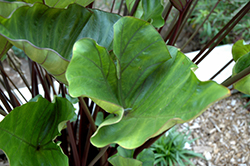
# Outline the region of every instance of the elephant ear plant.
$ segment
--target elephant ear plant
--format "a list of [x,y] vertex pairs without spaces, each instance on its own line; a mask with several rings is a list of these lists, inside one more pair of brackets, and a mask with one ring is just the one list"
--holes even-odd
[[[21,2],[14,2],[0,1],[0,56],[5,55],[10,48],[14,46],[24,51],[32,65],[32,85],[31,92],[33,97],[39,93],[36,87],[36,73],[45,91],[45,98],[38,96],[27,103],[22,105],[10,89],[6,86],[7,91],[11,99],[7,102],[4,94],[0,93],[1,100],[6,108],[1,109],[1,114],[5,116],[4,120],[0,123],[0,147],[6,154],[11,166],[57,165],[109,165],[109,161],[113,165],[153,165],[154,161],[153,152],[149,149],[150,141],[153,142],[168,130],[177,124],[189,121],[197,117],[208,107],[213,103],[230,95],[229,89],[212,81],[200,82],[193,72],[198,67],[177,48],[173,46],[185,15],[190,7],[192,1],[171,1],[165,8],[162,1],[126,1],[124,14],[129,16],[122,16],[92,8],[94,0],[60,1],[46,1],[26,0]],[[160,34],[169,5],[177,8],[181,15],[176,25],[177,29],[172,31],[172,35],[164,37]],[[72,102],[79,101],[79,107],[76,118]],[[60,84],[60,92],[55,91],[53,80],[57,80]],[[51,102],[51,88],[56,98]],[[8,102],[15,103],[11,108]],[[4,69],[0,68],[3,74]],[[155,9],[159,9],[159,14]]]

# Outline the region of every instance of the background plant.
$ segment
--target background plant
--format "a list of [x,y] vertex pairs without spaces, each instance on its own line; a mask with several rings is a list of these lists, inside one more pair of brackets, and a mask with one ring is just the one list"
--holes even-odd
[[166,165],[170,165],[168,166],[175,165],[193,165],[191,161],[189,160],[192,158],[199,157],[204,158],[201,154],[193,152],[192,150],[185,149],[185,145],[187,144],[191,144],[197,139],[194,139],[190,140],[189,137],[191,133],[192,132],[186,133],[189,131],[178,132],[176,128],[177,127],[174,127],[169,130],[166,135],[164,135],[157,140],[151,147],[151,149],[154,153],[155,159],[154,165],[162,165],[160,166]]
[[[200,37],[201,41],[202,44],[206,43],[210,40],[211,40],[214,35],[218,33],[220,29],[221,29],[229,22],[231,18],[235,16],[240,9],[247,3],[245,0],[234,0],[236,1],[221,0],[220,2],[213,0],[215,1],[203,0],[199,0],[197,5],[192,14],[192,16],[189,20],[189,22],[195,30],[199,25],[201,25],[203,21],[207,16],[210,12],[212,8],[218,3],[219,4],[218,5],[206,22],[203,25],[199,32]],[[232,30],[221,42],[220,44],[234,43],[235,42],[240,39],[250,40],[250,32],[249,30],[250,26],[250,20],[248,19],[250,15],[248,12],[242,19]]]

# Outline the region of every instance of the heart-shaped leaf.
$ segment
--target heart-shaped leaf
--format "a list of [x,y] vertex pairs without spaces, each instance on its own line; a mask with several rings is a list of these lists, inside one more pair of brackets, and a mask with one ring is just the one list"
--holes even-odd
[[233,45],[232,50],[233,58],[235,62],[241,57],[246,54],[250,52],[250,44],[244,44],[244,40],[240,40],[238,41]]
[[176,48],[170,46],[170,54],[174,57],[168,61],[170,57],[169,52],[163,40],[156,30],[147,22],[131,17],[123,17],[114,26],[114,41],[113,52],[117,58],[113,64],[110,54],[102,47],[97,45],[93,40],[86,38],[78,41],[74,47],[73,57],[71,62],[67,69],[66,76],[69,82],[69,92],[73,97],[82,96],[89,97],[108,112],[116,114],[115,118],[110,118],[101,124],[91,139],[92,144],[98,147],[102,147],[112,143],[116,143],[125,148],[132,149],[141,145],[148,139],[158,135],[169,128],[178,123],[182,123],[198,116],[208,105],[230,94],[228,89],[211,81],[207,82],[200,82],[191,70],[197,67],[183,54]]
[[[232,76],[234,76],[239,73],[245,69],[250,66],[250,50],[248,53],[240,57],[236,62],[236,63],[233,68],[233,72]],[[238,81],[234,84],[234,88],[238,90],[243,93],[248,94],[250,95],[250,75],[248,75],[246,76],[240,80]]]
[[[71,5],[66,9],[58,9],[50,8],[45,5],[36,2],[32,7],[26,6],[18,8],[12,15],[10,18],[4,18],[0,19],[0,35],[4,37],[12,44],[21,49],[34,61],[40,64],[60,81],[67,84],[65,77],[65,72],[71,58],[73,44],[79,39],[87,36],[92,37],[100,44],[106,47],[110,47],[112,40],[113,29],[111,28],[116,21],[120,18],[120,16],[96,10],[89,11],[81,6],[75,4]],[[98,30],[102,36],[92,35]],[[100,16],[106,20],[98,22],[100,20]],[[4,46],[1,42],[0,48]]]
[[68,160],[66,155],[64,155],[61,149],[58,145],[54,143],[54,139],[58,136],[65,125],[66,122],[74,117],[75,114],[73,105],[66,99],[62,98],[55,98],[55,102],[53,103],[48,102],[45,98],[40,98],[35,102],[30,102],[21,106],[16,108],[7,115],[0,123],[0,148],[5,152],[7,156],[11,166],[33,166],[37,165],[66,166],[68,165]]
[[71,4],[76,3],[82,6],[86,6],[90,4],[90,3],[94,1],[95,0],[19,0],[27,3],[31,3],[32,4],[37,2],[42,3],[50,7],[57,8],[64,8]]

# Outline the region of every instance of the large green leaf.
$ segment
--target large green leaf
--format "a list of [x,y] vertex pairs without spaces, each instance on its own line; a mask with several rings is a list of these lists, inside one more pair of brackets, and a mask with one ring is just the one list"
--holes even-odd
[[55,8],[64,8],[71,4],[76,3],[82,6],[86,6],[95,0],[18,0],[20,1],[27,2],[25,3],[30,3],[32,4],[37,2],[46,4],[48,6]]
[[164,8],[161,2],[163,0],[142,0],[142,4],[143,10],[144,11],[143,15],[141,19],[142,19],[149,22],[153,25],[158,28],[163,26],[164,24],[164,20],[162,16],[162,11],[163,13]]
[[[124,17],[115,24],[114,29],[114,46],[113,50],[116,55],[115,65],[106,49],[96,44],[94,40],[87,38],[78,41],[74,46],[74,55],[66,73],[70,85],[69,89],[71,96],[84,96],[89,97],[99,105],[110,113],[114,113],[118,115],[105,121],[102,125],[103,126],[115,123],[120,120],[124,112],[123,108],[126,108],[126,102],[130,100],[131,96],[137,88],[146,78],[154,70],[165,61],[170,58],[170,56],[164,42],[161,37],[149,23],[130,17]],[[145,42],[141,43],[137,43],[136,40],[140,38]],[[147,34],[147,36],[142,36],[143,32]],[[149,58],[157,57],[153,61]],[[87,87],[91,84],[91,88]]]
[[[245,69],[250,66],[250,50],[248,53],[242,56],[237,60],[235,65],[233,69],[233,73],[232,76],[234,76],[239,73]],[[240,80],[238,81],[234,84],[234,88],[238,90],[243,93],[248,94],[250,95],[250,75],[248,75],[246,76]]]
[[54,139],[58,136],[65,125],[66,121],[67,121],[74,117],[74,108],[70,102],[66,99],[62,98],[56,98],[54,103],[48,102],[45,98],[40,98],[35,102],[30,102],[21,106],[16,108],[7,115],[0,123],[0,148],[5,152],[7,156],[11,166],[38,166],[42,165],[59,166],[64,166],[68,165],[68,160],[66,155],[64,155],[61,149],[58,145],[54,143]]
[[[101,45],[109,48],[112,41],[113,28],[111,28],[116,21],[120,18],[118,15],[108,13],[95,10],[90,11],[76,4],[71,5],[66,9],[58,9],[50,8],[45,5],[36,2],[32,7],[26,6],[18,8],[12,15],[10,18],[2,18],[0,21],[0,34],[7,39],[10,43],[23,50],[33,61],[37,62],[60,81],[67,84],[65,77],[65,72],[71,58],[73,44],[79,39],[86,36],[94,38]],[[100,21],[100,16],[104,17],[106,21]],[[100,34],[98,35],[94,35],[93,31]],[[1,42],[0,48],[3,47]]]
[[73,57],[67,70],[66,75],[69,82],[69,92],[73,97],[82,96],[89,97],[108,112],[116,114],[115,118],[110,118],[104,121],[99,127],[91,139],[92,144],[98,147],[102,147],[112,143],[118,143],[121,147],[132,149],[141,145],[148,139],[158,135],[169,128],[178,123],[182,123],[196,117],[200,114],[212,103],[228,95],[230,90],[211,81],[207,82],[200,82],[191,70],[197,67],[183,54],[176,48],[170,46],[170,54],[174,57],[168,61],[170,57],[169,52],[163,40],[154,28],[147,22],[130,17],[123,17],[114,26],[114,41],[113,52],[116,57],[115,63],[113,63],[109,54],[105,48],[97,45],[93,40],[86,38],[78,41],[74,47]]
[[235,62],[241,57],[246,54],[250,52],[250,44],[244,44],[244,40],[240,40],[238,41],[233,45],[232,50],[233,58]]

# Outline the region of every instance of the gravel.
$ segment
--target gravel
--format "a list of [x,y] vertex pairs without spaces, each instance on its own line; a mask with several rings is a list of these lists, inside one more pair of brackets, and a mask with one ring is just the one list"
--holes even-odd
[[212,166],[220,166],[225,165],[229,166],[233,165],[242,166],[246,166],[250,165],[250,112],[243,107],[246,103],[246,100],[242,99],[241,94],[237,94],[229,97],[216,103],[206,110],[202,115],[195,119],[185,124],[180,125],[179,131],[181,131],[188,126],[191,131],[192,138],[199,138],[190,146],[195,152],[203,154],[206,160],[202,159],[198,159],[193,160],[194,165],[199,166],[207,165]]

